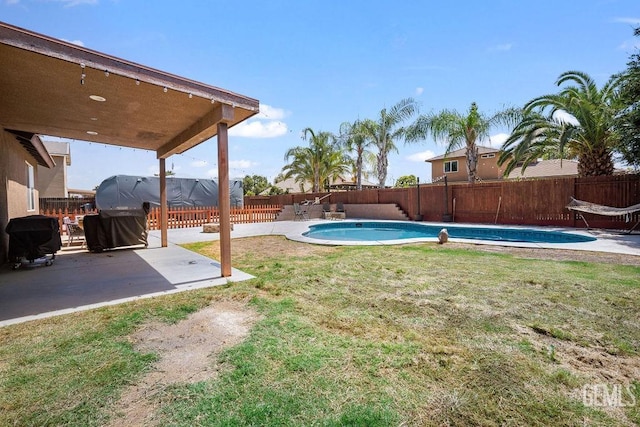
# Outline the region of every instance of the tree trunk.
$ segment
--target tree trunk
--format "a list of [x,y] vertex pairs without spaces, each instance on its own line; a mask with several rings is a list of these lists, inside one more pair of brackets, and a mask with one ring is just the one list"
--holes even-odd
[[357,191],[362,190],[362,163],[363,162],[361,153],[360,155],[359,153],[357,160],[356,161],[356,187]]
[[599,147],[587,152],[585,152],[580,154],[578,160],[578,173],[580,177],[595,176],[612,175],[614,170],[612,156],[609,150],[603,147]]
[[467,148],[466,157],[467,166],[468,174],[468,182],[473,183],[476,181],[477,174],[478,152],[478,147],[474,144]]
[[378,155],[377,168],[377,172],[379,184],[379,188],[384,188],[385,186],[387,171],[387,163],[388,161],[386,156],[381,154]]

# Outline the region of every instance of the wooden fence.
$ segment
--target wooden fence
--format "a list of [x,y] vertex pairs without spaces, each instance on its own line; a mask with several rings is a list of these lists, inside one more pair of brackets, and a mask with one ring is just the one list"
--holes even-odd
[[41,197],[39,200],[40,209],[44,211],[64,210],[69,211],[89,209],[93,209],[95,206],[95,198],[46,198]]
[[[207,223],[218,223],[220,216],[218,209],[214,207],[190,207],[188,208],[170,208],[168,211],[168,228],[180,228],[197,227]],[[274,221],[281,210],[281,206],[273,205],[254,205],[242,208],[231,208],[230,214],[232,224],[270,222]],[[160,208],[153,207],[150,211],[147,222],[149,231],[159,229],[160,219]]]
[[[640,174],[626,174],[613,176],[580,178],[560,178],[514,181],[503,181],[469,184],[465,183],[445,184],[441,182],[434,184],[424,184],[419,187],[321,193],[288,194],[273,196],[247,196],[244,200],[244,208],[231,208],[231,223],[273,222],[284,205],[319,199],[321,203],[368,204],[397,204],[412,220],[421,217],[426,221],[442,221],[447,213],[454,222],[526,225],[547,225],[569,227],[585,227],[581,214],[593,228],[628,229],[640,220],[640,212],[630,216],[609,217],[573,212],[566,208],[572,197],[581,200],[614,207],[626,207],[640,203]],[[219,222],[219,213],[217,208],[169,208],[168,228],[197,227],[206,223]],[[61,223],[64,216],[74,217],[86,213],[79,209],[68,211],[60,209],[51,211],[43,210],[41,214],[58,217]],[[160,208],[153,208],[148,217],[149,230],[159,229]]]
[[[191,207],[189,208],[170,208],[168,211],[168,228],[179,228],[198,227],[208,223],[218,223],[220,217],[218,209],[214,207]],[[267,205],[253,205],[245,208],[231,208],[231,222],[236,224],[247,223],[272,222],[281,210],[281,206]],[[46,210],[41,209],[41,214],[57,218],[60,225],[61,234],[63,231],[63,218],[68,217],[75,222],[75,216],[96,213],[98,212],[94,210],[86,211],[82,209],[78,209],[68,210],[64,209]],[[160,208],[152,208],[147,217],[147,230],[155,230],[159,229],[160,219]]]
[[[577,199],[614,207],[626,207],[640,203],[640,174],[625,174],[612,176],[579,178],[574,177],[511,181],[501,181],[471,184],[465,183],[449,183],[423,184],[418,187],[324,193],[290,194],[274,196],[259,196],[245,197],[245,206],[250,206],[254,203],[285,205],[318,198],[327,203],[361,204],[372,203],[396,203],[412,220],[421,217],[426,221],[442,221],[447,213],[454,222],[526,225],[548,225],[570,227],[586,227],[580,214],[566,208],[572,197]],[[583,214],[589,225],[597,228],[628,229],[640,219],[640,212],[628,217],[624,216],[611,217]]]

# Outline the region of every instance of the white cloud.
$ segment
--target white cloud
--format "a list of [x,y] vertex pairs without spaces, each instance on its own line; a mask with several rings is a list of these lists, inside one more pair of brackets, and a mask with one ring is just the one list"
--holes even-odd
[[259,108],[260,112],[253,118],[261,119],[276,120],[281,120],[288,116],[290,113],[284,110],[285,109],[276,108],[266,104],[260,104]]
[[208,163],[207,161],[203,160],[195,160],[190,163],[190,165],[191,167],[196,168],[200,168],[205,167]]
[[92,5],[98,4],[98,0],[55,0],[56,2],[61,3],[66,7],[72,7],[85,4]]
[[618,17],[620,18],[616,18],[612,21],[619,23],[630,24],[634,26],[640,25],[640,18],[624,17]]
[[74,40],[62,39],[62,40],[75,45],[83,47],[86,46],[83,44],[85,43],[80,40]]
[[258,163],[247,160],[237,160],[233,161],[229,161],[229,168],[238,169],[247,169],[253,166],[256,166]]
[[229,129],[229,135],[232,136],[252,138],[271,138],[284,135],[288,132],[288,128],[285,123],[278,121],[266,121],[266,122],[255,120],[250,120],[241,123]]
[[500,148],[505,141],[507,140],[510,135],[505,133],[500,133],[489,137],[488,145],[493,148]]
[[435,156],[434,152],[430,150],[426,150],[426,151],[415,153],[410,155],[405,158],[408,160],[414,162],[423,162]]
[[495,45],[490,47],[489,50],[492,51],[508,51],[512,49],[513,45],[513,43],[505,43],[503,44]]
[[417,87],[415,91],[415,92],[417,96],[422,95],[423,91],[424,93],[424,88],[422,87]]
[[631,40],[627,40],[622,43],[618,48],[618,49],[626,51],[638,49],[640,49],[640,42],[635,39]]
[[234,136],[252,138],[272,138],[284,135],[289,131],[286,123],[280,121],[291,114],[282,108],[276,108],[266,104],[260,104],[260,113],[254,116],[250,119],[235,126],[229,130],[229,135]]
[[553,118],[561,122],[574,125],[575,126],[579,126],[579,121],[572,115],[562,110],[558,110],[553,114]]
[[206,176],[213,179],[218,177],[218,171],[215,167],[214,169],[210,169],[206,172]]

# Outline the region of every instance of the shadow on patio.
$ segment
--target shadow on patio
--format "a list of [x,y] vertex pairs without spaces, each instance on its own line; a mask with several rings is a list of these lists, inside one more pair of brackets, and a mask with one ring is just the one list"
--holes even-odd
[[171,243],[167,248],[153,247],[145,249],[128,248],[92,253],[83,250],[65,248],[57,253],[53,266],[40,265],[12,270],[10,263],[0,267],[0,326],[128,301],[133,299],[149,297],[199,288],[222,285],[232,281],[246,280],[253,277],[233,268],[232,277],[222,278],[219,263]]

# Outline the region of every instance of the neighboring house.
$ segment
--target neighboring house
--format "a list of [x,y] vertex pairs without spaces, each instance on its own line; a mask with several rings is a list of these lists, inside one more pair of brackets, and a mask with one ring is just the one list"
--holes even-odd
[[[478,181],[492,181],[504,179],[521,179],[563,176],[577,176],[577,161],[556,159],[548,160],[542,160],[529,164],[523,173],[519,166],[506,177],[502,176],[506,165],[498,166],[497,162],[500,150],[488,147],[479,146],[479,151],[477,171]],[[452,152],[447,155],[442,155],[426,160],[432,164],[432,182],[440,181],[446,175],[448,182],[468,182],[468,174],[466,164],[465,149],[461,149]]]
[[[468,182],[465,148],[425,160],[432,165],[432,182],[440,181],[446,175],[448,182]],[[497,163],[499,150],[491,147],[478,146],[478,153],[477,176],[479,180],[495,180],[502,179],[503,168],[498,167]]]
[[574,160],[568,160],[552,159],[550,160],[539,160],[536,162],[528,165],[524,172],[522,172],[521,167],[518,167],[510,173],[506,179],[524,179],[563,176],[578,176],[578,162]]
[[[339,177],[336,179],[331,181],[330,186],[331,190],[345,191],[349,191],[356,190],[357,186],[355,177],[350,177],[348,180],[343,177]],[[367,180],[362,177],[361,182],[362,189],[367,189],[378,188],[378,185]]]
[[311,191],[312,185],[310,182],[300,183],[296,182],[294,178],[287,178],[287,179],[274,183],[274,186],[281,189],[283,192],[291,194],[294,193],[305,193]]
[[38,166],[38,177],[36,183],[41,198],[65,198],[69,197],[69,191],[67,187],[67,168],[71,165],[70,146],[69,142],[43,141],[47,150],[54,161],[55,165],[53,168],[47,168],[42,166]]
[[[280,188],[286,193],[292,194],[295,193],[311,193],[313,185],[308,180],[303,183],[296,182],[294,178],[289,178],[282,181],[275,183],[274,186]],[[355,178],[346,179],[343,177],[338,177],[338,178],[330,182],[330,189],[336,191],[355,190],[356,188]],[[379,186],[366,180],[362,179],[362,189],[376,188]],[[323,188],[320,192],[324,192]]]
[[11,218],[39,214],[39,192],[37,186],[39,172],[49,168],[53,168],[55,164],[38,135],[22,132],[10,131],[0,128],[0,181],[6,185],[0,185],[0,252],[0,264],[7,259],[9,235],[3,231]]

